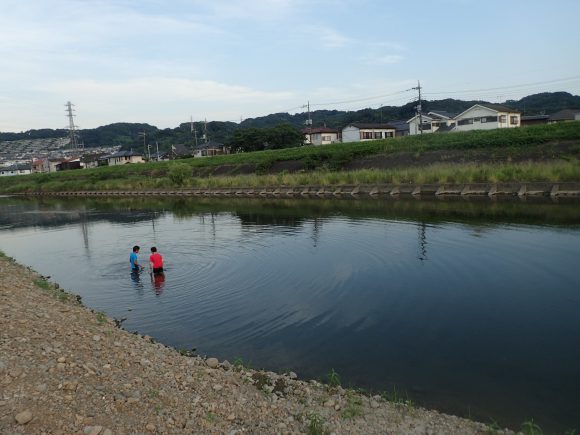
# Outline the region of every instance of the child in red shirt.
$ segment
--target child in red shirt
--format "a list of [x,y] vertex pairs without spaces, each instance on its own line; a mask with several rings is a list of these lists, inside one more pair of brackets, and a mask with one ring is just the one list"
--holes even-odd
[[158,274],[163,273],[163,259],[161,255],[157,252],[157,248],[152,246],[151,251],[152,255],[151,253],[149,260],[150,266],[152,269],[154,274]]

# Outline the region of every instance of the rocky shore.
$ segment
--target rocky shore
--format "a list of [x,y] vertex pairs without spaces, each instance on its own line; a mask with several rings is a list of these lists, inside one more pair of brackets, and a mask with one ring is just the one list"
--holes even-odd
[[33,271],[0,254],[1,337],[0,342],[0,434],[179,434],[183,433],[216,434],[457,434],[489,433],[490,429],[482,424],[405,404],[391,403],[378,396],[370,397],[337,386],[332,387],[313,381],[300,381],[294,373],[278,374],[247,369],[241,365],[184,355],[151,339],[119,329],[114,320],[85,308],[74,296],[63,291]]

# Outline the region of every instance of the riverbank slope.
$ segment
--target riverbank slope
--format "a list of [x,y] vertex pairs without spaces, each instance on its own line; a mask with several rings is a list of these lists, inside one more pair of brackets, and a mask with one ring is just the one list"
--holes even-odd
[[309,433],[362,434],[399,433],[410,434],[439,433],[475,434],[485,433],[489,428],[482,424],[405,404],[390,403],[378,396],[368,397],[342,388],[298,380],[293,373],[283,375],[247,369],[243,365],[183,355],[152,340],[117,328],[114,321],[81,305],[75,296],[68,294],[33,271],[17,264],[10,258],[0,255],[0,296],[2,300],[0,354],[0,433],[35,434],[215,433],[238,434],[248,433],[281,434]]
[[580,122],[447,134],[428,134],[389,139],[241,153],[212,157],[98,167],[86,170],[68,170],[49,173],[0,177],[0,194],[26,193],[101,191],[126,191],[139,192],[175,189],[259,188],[266,187],[330,186],[391,184],[400,185],[499,183],[555,183],[580,182]]

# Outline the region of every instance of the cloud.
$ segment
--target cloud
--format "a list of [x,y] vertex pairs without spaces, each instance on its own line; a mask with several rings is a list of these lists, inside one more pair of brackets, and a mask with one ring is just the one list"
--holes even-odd
[[395,64],[400,63],[403,59],[402,55],[394,54],[390,54],[388,55],[374,55],[363,58],[364,62],[370,65],[382,65]]
[[70,94],[98,99],[107,98],[113,98],[119,100],[130,98],[139,100],[164,101],[192,100],[200,102],[222,102],[262,100],[272,100],[287,99],[293,96],[292,92],[283,91],[271,92],[258,90],[238,85],[234,85],[208,80],[195,80],[152,77],[113,81],[81,80],[54,83],[36,88],[40,91],[61,94]]

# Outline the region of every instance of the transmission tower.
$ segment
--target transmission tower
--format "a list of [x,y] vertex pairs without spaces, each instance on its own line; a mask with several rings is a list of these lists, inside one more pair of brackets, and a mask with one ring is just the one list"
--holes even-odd
[[69,101],[65,104],[66,109],[65,111],[67,115],[69,121],[69,125],[68,130],[69,128],[70,148],[75,151],[78,147],[76,129],[77,127],[74,122],[74,118],[76,115],[72,112],[76,111],[73,108],[74,104]]

